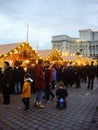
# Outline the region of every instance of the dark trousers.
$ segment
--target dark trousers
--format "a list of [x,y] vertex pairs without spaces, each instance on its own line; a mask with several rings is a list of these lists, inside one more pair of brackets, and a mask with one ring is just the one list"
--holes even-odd
[[53,94],[51,89],[49,85],[47,85],[46,88],[45,92],[46,100],[49,101],[50,99],[50,94],[52,96],[52,100],[54,98],[54,94]]
[[88,78],[88,88],[92,90],[93,89],[94,79],[95,78],[89,77]]
[[76,88],[80,88],[80,80],[77,79],[76,82]]
[[22,98],[22,102],[23,102],[25,106],[25,110],[28,110],[29,108],[30,102],[30,98]]
[[9,104],[10,102],[10,88],[9,87],[5,87],[3,90],[3,96],[4,104]]
[[55,88],[56,82],[54,79],[52,82],[52,90]]

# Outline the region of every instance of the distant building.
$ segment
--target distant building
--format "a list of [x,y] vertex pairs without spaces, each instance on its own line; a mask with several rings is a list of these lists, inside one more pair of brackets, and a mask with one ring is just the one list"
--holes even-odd
[[52,41],[51,39],[52,45],[52,49],[58,49],[62,55],[62,56],[66,56],[69,55],[67,56],[71,55],[69,56],[76,55],[78,53],[79,55],[79,53],[84,57],[98,58],[98,31],[93,31],[90,29],[86,29],[84,30],[79,30],[79,37],[81,38],[73,38],[66,35],[60,35],[52,36]]

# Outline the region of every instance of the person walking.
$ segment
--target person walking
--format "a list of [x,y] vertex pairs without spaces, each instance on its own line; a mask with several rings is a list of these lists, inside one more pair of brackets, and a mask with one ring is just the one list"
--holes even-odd
[[39,59],[37,65],[36,63],[34,67],[35,73],[35,88],[37,92],[36,101],[35,99],[34,105],[39,108],[43,108],[44,107],[41,102],[42,94],[44,88],[45,90],[46,85],[45,84],[45,77],[43,71],[43,60],[41,59]]

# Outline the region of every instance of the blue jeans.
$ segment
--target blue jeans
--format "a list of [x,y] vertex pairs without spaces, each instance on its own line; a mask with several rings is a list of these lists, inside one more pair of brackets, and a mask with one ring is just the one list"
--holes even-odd
[[42,93],[42,89],[39,89],[37,93],[36,100],[38,103],[41,102]]
[[20,82],[15,82],[14,86],[15,92],[16,93],[20,93],[21,91],[21,86]]

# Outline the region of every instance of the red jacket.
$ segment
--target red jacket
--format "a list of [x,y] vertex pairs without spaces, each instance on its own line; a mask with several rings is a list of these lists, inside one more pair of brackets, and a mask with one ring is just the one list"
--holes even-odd
[[42,68],[41,67],[39,64],[35,64],[34,68],[35,70],[35,88],[37,89],[41,89],[39,88],[43,89],[47,86],[45,84],[45,79]]

